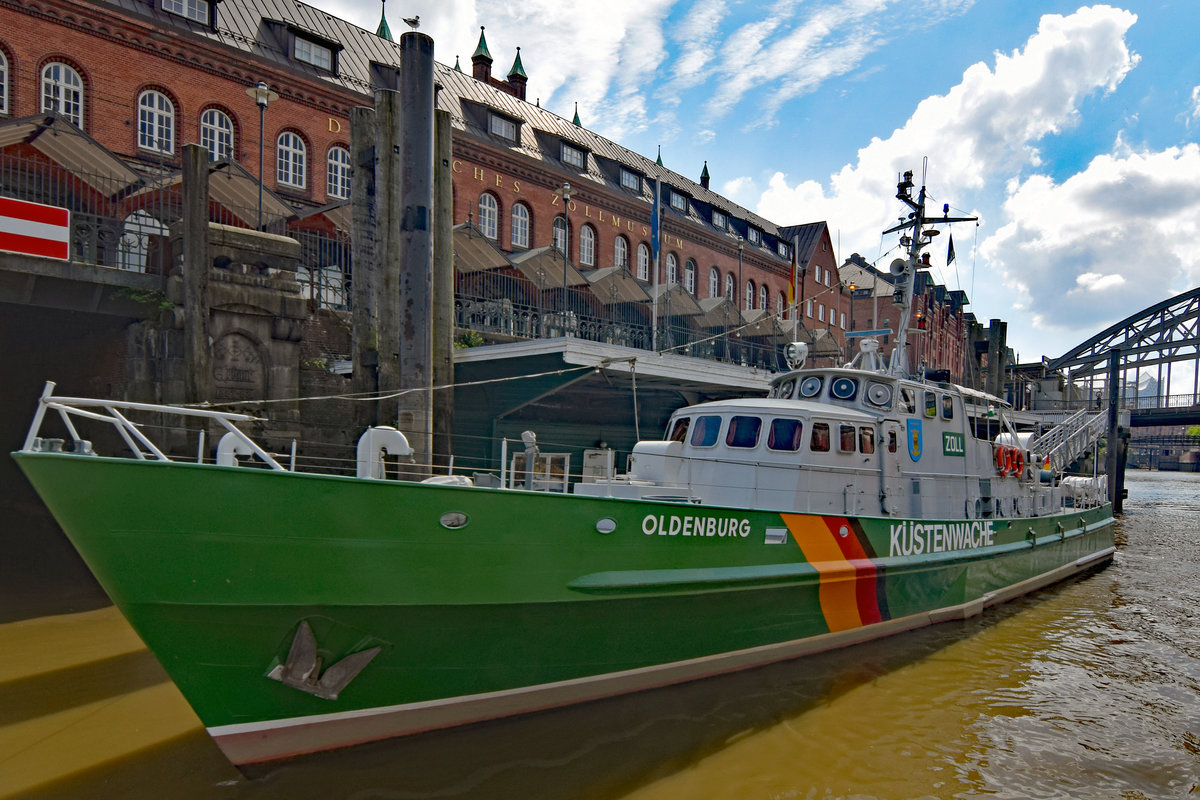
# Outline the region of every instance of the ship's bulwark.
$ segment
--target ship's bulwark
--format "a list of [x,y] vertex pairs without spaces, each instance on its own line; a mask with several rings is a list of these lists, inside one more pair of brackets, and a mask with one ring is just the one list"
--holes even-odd
[[[630,691],[804,654],[967,614],[1101,562],[1113,552],[1111,515],[1106,507],[1041,518],[971,523],[802,515],[650,502],[412,484],[261,470],[19,452],[18,461],[104,587],[159,659],[232,761],[255,761]],[[285,661],[302,620],[310,625],[319,651],[312,681],[347,656],[379,646],[380,652],[330,701],[267,676]],[[466,526],[450,529],[441,524],[445,514],[466,515]]]

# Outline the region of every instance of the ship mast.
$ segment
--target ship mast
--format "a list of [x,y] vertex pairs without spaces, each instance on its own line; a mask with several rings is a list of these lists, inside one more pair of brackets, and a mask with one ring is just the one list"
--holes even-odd
[[891,273],[897,276],[899,284],[893,298],[901,310],[895,348],[891,355],[889,373],[904,378],[907,374],[907,339],[915,287],[915,276],[919,267],[929,267],[928,261],[922,261],[921,252],[939,232],[933,225],[969,221],[977,221],[978,217],[949,217],[949,204],[943,204],[943,216],[929,218],[925,216],[926,188],[923,182],[915,201],[912,196],[913,183],[913,171],[904,172],[898,183],[896,197],[913,210],[906,217],[902,217],[899,224],[885,231],[883,235],[908,230],[912,232],[901,236],[901,245],[906,248],[906,258],[896,258],[891,265]]

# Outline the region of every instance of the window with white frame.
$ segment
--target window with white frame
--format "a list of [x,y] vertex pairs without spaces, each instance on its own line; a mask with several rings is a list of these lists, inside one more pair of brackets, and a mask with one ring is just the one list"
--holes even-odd
[[42,94],[41,111],[57,113],[78,127],[83,128],[84,120],[84,89],[81,77],[75,69],[64,63],[55,62],[45,65],[42,71]]
[[334,146],[329,149],[327,160],[327,194],[328,198],[345,199],[350,197],[351,192],[352,174],[350,158],[350,154],[347,148],[339,146]]
[[209,2],[205,0],[162,0],[161,6],[164,11],[184,17],[203,24],[209,24]]
[[299,189],[306,188],[307,152],[306,142],[296,133],[291,131],[284,131],[278,136],[276,149],[277,153],[277,183],[283,186]]
[[512,210],[511,229],[511,244],[514,249],[518,248],[525,249],[529,247],[530,235],[530,213],[528,207],[521,203],[515,203]]
[[666,260],[666,277],[667,283],[672,285],[678,282],[678,263],[677,258],[674,253],[668,253]]
[[629,170],[621,168],[620,180],[622,187],[632,190],[632,191],[640,193],[642,188],[641,183],[642,179],[640,175]]
[[581,169],[585,166],[585,156],[584,152],[570,145],[563,143],[561,149],[561,159],[563,163]]
[[651,256],[650,248],[644,243],[639,243],[637,251],[637,278],[643,281],[649,280],[649,275]]
[[751,310],[754,308],[755,288],[754,282],[751,280],[747,280],[744,289],[744,306],[745,310]]
[[736,304],[736,282],[735,277],[732,272],[727,274],[725,280],[725,297]]
[[628,263],[629,247],[627,239],[623,236],[617,236],[614,241],[614,265],[619,268],[624,270],[628,270]]
[[723,231],[727,229],[727,216],[722,212],[714,209],[712,213],[712,222],[713,226]]
[[675,209],[686,213],[688,208],[688,201],[686,196],[674,191],[670,191],[670,204]]
[[840,314],[840,321],[839,325],[843,330],[846,329],[846,315],[843,311]]
[[758,307],[764,311],[768,310],[769,304],[769,289],[765,284],[759,287],[759,294]]
[[758,230],[751,226],[748,229],[748,240],[754,244],[758,244],[760,240],[760,235]]
[[789,246],[782,240],[777,243],[776,247],[779,255],[785,259],[789,257]]
[[790,318],[790,314],[787,305],[785,293],[778,293],[776,304],[776,315],[781,319],[786,319]]
[[8,113],[9,98],[8,79],[9,75],[8,62],[7,58],[4,52],[0,49],[0,114]]
[[567,232],[566,221],[561,214],[555,218],[553,225],[553,246],[561,253],[566,251],[567,245]]
[[579,260],[581,265],[591,267],[595,266],[596,231],[591,225],[585,225],[580,229],[579,246]]
[[293,54],[295,59],[329,71],[333,71],[333,52],[331,48],[310,40],[299,36],[295,37]]
[[685,263],[684,274],[684,287],[689,293],[694,295],[696,292],[696,265],[694,261],[690,259]]
[[482,234],[487,238],[495,240],[498,236],[498,215],[499,211],[497,199],[491,193],[485,193],[480,196],[478,204],[478,227]]
[[719,297],[720,289],[720,273],[718,267],[711,267],[709,275],[708,290],[710,299]]
[[201,145],[207,149],[211,160],[216,161],[226,159],[232,159],[233,151],[234,128],[232,120],[229,115],[218,109],[212,108],[205,110],[201,116],[200,123]]
[[517,141],[517,131],[516,124],[511,120],[495,113],[489,114],[489,132],[494,135],[512,142]]
[[140,94],[138,100],[138,147],[143,149],[165,154],[174,154],[174,132],[175,110],[172,101],[163,93],[153,90],[147,90]]
[[807,317],[812,318],[813,316],[813,302],[811,299],[806,301],[806,307],[805,312]]
[[824,306],[821,304],[817,304],[818,321],[824,322]]

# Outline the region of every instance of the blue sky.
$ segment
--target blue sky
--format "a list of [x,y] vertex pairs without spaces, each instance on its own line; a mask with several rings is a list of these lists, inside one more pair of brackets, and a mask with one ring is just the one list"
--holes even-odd
[[[840,260],[855,251],[886,266],[896,241],[879,237],[900,211],[893,196],[898,171],[928,167],[928,187],[937,204],[980,215],[980,225],[954,228],[957,263],[946,269],[944,244],[932,248],[936,280],[967,291],[978,319],[1002,318],[1022,362],[1057,355],[1132,312],[1200,284],[1200,51],[1193,42],[1200,25],[1200,3],[1190,0],[1094,5],[1003,0],[617,0],[584,3],[544,0],[503,3],[466,0],[393,0],[387,16],[395,34],[404,29],[401,17],[419,14],[441,63],[468,62],[484,24],[496,74],[506,74],[519,45],[531,99],[569,119],[577,101],[583,125],[651,158],[661,144],[665,165],[696,180],[706,159],[716,190],[781,225],[826,220],[837,237]],[[319,0],[316,5],[369,29],[378,24],[380,5],[366,0]]]

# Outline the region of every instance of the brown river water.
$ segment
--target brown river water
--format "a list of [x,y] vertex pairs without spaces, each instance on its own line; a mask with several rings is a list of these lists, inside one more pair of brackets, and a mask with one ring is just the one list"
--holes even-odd
[[[514,719],[359,747],[240,774],[225,761],[153,660],[109,609],[73,621],[103,635],[106,656],[74,667],[48,667],[37,675],[4,683],[4,662],[20,658],[21,636],[48,636],[45,621],[0,628],[0,724],[0,798],[333,798],[414,800],[418,798],[617,800],[844,798],[1200,798],[1200,475],[1129,472],[1126,513],[1118,525],[1119,555],[1108,569],[1047,589],[981,615],[830,654],[681,686]],[[88,755],[109,745],[116,755]]]

